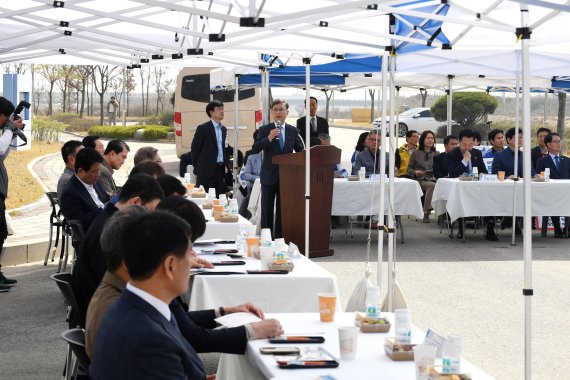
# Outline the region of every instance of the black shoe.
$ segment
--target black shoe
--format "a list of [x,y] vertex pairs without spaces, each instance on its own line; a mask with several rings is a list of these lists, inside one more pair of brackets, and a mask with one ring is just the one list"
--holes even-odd
[[488,223],[487,226],[487,230],[485,238],[490,241],[498,241],[498,237],[494,229],[494,223]]
[[459,239],[462,240],[463,238],[464,237],[462,232],[458,232],[456,236],[458,240]]
[[5,285],[11,285],[17,283],[17,280],[11,279],[6,278],[3,274],[4,273],[0,272],[0,284]]
[[0,292],[6,292],[10,290],[11,286],[8,285],[0,284]]

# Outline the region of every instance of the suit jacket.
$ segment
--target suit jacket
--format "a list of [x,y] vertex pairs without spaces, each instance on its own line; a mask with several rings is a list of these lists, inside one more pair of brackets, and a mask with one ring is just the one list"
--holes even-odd
[[[67,220],[79,220],[85,232],[89,229],[91,223],[101,211],[97,206],[82,182],[74,174],[70,179],[63,190],[60,202],[60,210]],[[99,198],[103,203],[107,203],[110,199],[109,195],[104,190],[99,183],[95,183],[94,187]]]
[[[197,127],[191,146],[191,160],[194,166],[194,173],[198,176],[204,178],[212,178],[217,172],[216,167],[218,152],[218,147],[215,129],[214,125],[212,121],[209,121]],[[227,135],[227,129],[222,124],[222,146],[223,162],[225,163],[227,159],[227,156],[224,148]]]
[[93,221],[84,239],[79,248],[76,261],[72,275],[71,283],[77,302],[79,310],[78,310],[81,326],[85,326],[86,317],[88,306],[107,269],[107,260],[105,254],[101,251],[100,237],[105,224],[118,209],[113,204],[108,203],[103,210]]
[[285,140],[283,150],[281,150],[280,141],[276,139],[269,141],[268,137],[271,130],[276,127],[274,123],[270,123],[259,128],[257,138],[252,148],[252,153],[264,152],[263,157],[260,175],[260,183],[263,185],[276,185],[279,180],[279,174],[278,165],[272,163],[273,156],[297,152],[304,150],[304,145],[300,137],[297,128],[285,123]]
[[202,363],[196,352],[182,335],[178,328],[170,322],[151,305],[135,294],[125,289],[117,302],[111,306],[102,321],[96,336],[95,347],[93,353],[93,360],[89,369],[91,378],[95,380],[150,379],[206,379],[205,371]]
[[106,161],[101,164],[100,175],[98,182],[107,193],[111,195],[115,194],[117,191],[117,187],[114,180],[111,172],[112,168],[108,165]]
[[[493,174],[497,174],[499,170],[500,171],[505,171],[505,178],[514,175],[514,154],[513,150],[509,146],[501,151],[497,152],[493,158],[492,169]],[[522,151],[518,151],[518,173],[519,177],[523,177],[523,155]],[[531,174],[534,175],[534,168],[531,167]]]
[[[328,122],[326,119],[316,115],[316,131],[310,130],[310,146],[320,145],[320,142],[317,137],[319,133],[324,133],[329,134],[329,127]],[[297,120],[297,128],[301,137],[305,143],[305,145],[309,145],[305,137],[306,117],[305,115]]]
[[[352,167],[351,175],[357,175],[361,167],[364,167],[366,170],[366,178],[373,174],[380,174],[380,149],[377,150],[376,166],[374,162],[374,157],[369,149],[365,149],[358,154]],[[386,152],[385,165],[385,173],[388,173],[389,169],[389,152]],[[399,163],[396,155],[396,162],[395,166],[398,167]]]
[[570,179],[570,158],[566,156],[560,155],[560,169],[557,169],[552,157],[549,154],[546,156],[538,159],[536,169],[536,173],[543,172],[545,168],[550,168],[550,178],[555,179]]
[[[447,153],[448,158],[449,170],[449,178],[455,178],[459,177],[464,173],[469,172],[469,167],[463,164],[463,155],[459,147],[454,148],[454,149]],[[486,167],[483,161],[482,154],[478,149],[472,149],[470,153],[471,153],[471,163],[472,167],[477,167],[480,174],[482,173],[487,174],[488,172]]]
[[447,153],[444,152],[434,157],[433,162],[434,160],[434,165],[433,169],[435,178],[444,178],[450,176],[450,172],[449,167],[450,169],[449,157]]
[[543,158],[542,152],[540,146],[537,146],[531,149],[531,166],[532,170],[535,170],[536,168],[537,163],[540,158]]

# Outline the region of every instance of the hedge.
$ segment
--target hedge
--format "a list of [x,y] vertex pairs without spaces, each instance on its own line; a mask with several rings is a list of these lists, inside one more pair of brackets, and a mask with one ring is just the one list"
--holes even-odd
[[133,126],[96,126],[89,129],[89,135],[96,135],[104,138],[121,139],[132,139],[136,131],[140,129],[145,129],[142,135],[143,139],[147,140],[166,139],[168,132],[172,130],[173,127],[156,125],[147,125],[145,126],[139,125]]

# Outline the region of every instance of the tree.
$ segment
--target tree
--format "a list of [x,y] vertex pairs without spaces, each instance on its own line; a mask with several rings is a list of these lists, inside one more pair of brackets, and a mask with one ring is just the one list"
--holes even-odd
[[56,81],[57,86],[59,87],[62,93],[62,112],[68,111],[67,105],[69,105],[71,109],[70,101],[69,97],[70,83],[75,72],[74,66],[66,65],[59,65],[58,69],[59,73],[58,79]]
[[45,78],[48,83],[49,87],[48,94],[48,116],[51,116],[53,112],[53,93],[54,85],[59,78],[60,74],[59,68],[55,65],[38,65],[38,72],[41,76]]
[[71,87],[76,90],[77,93],[81,98],[77,100],[79,111],[79,117],[82,118],[84,113],[85,105],[85,100],[87,92],[87,87],[89,79],[92,75],[93,67],[91,66],[82,65],[80,66],[75,66],[75,72],[70,84]]
[[[480,92],[458,92],[453,94],[452,101],[452,119],[463,128],[470,128],[482,120],[486,115],[494,112],[498,105],[497,100],[492,96],[486,93]],[[447,94],[437,99],[433,106],[431,107],[431,111],[435,119],[439,121],[447,121]]]
[[92,78],[95,89],[98,94],[100,98],[100,124],[104,126],[104,114],[105,110],[104,103],[104,96],[107,91],[110,82],[114,78],[114,73],[118,68],[117,66],[111,67],[107,65],[97,65],[93,67]]
[[330,100],[333,94],[333,91],[335,90],[327,89],[323,89],[320,91],[323,91],[325,95],[326,100],[325,117],[328,121],[329,117],[329,112]]
[[420,91],[421,99],[421,106],[422,108],[425,107],[427,96],[428,94],[427,89],[423,88],[420,88],[419,91]]
[[370,89],[368,90],[370,97],[371,101],[370,110],[370,121],[371,123],[374,121],[375,117],[374,113],[375,109],[374,104],[375,106],[375,89]]
[[558,109],[557,132],[560,136],[563,141],[564,135],[565,125],[566,103],[566,93],[564,92],[559,92],[558,95],[558,102],[559,104]]

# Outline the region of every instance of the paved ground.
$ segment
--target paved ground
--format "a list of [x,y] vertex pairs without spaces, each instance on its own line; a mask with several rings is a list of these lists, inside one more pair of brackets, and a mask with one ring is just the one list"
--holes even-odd
[[[414,323],[423,328],[431,328],[445,335],[452,332],[462,334],[465,357],[497,379],[522,379],[524,366],[524,313],[521,289],[523,285],[522,242],[512,248],[506,231],[501,233],[499,242],[489,243],[484,240],[480,231],[475,235],[469,233],[465,244],[441,234],[435,223],[425,225],[404,217],[403,223],[407,238],[405,245],[398,244],[398,280],[410,307]],[[50,379],[60,376],[66,347],[58,337],[66,327],[62,297],[49,277],[56,269],[53,263],[46,267],[38,263],[4,268],[7,274],[18,279],[20,283],[8,293],[0,295],[0,372],[0,378],[13,379]],[[567,291],[570,287],[569,241],[550,238],[542,239],[534,231],[533,258],[534,293],[533,304],[533,374],[536,379],[565,379],[570,371],[566,346],[570,338],[568,313],[570,302]],[[342,299],[345,306],[356,284],[363,276],[366,245],[366,230],[355,227],[353,239],[342,229],[333,230],[332,247],[335,251],[335,256],[314,260],[338,276]],[[24,216],[14,223],[32,224],[31,229],[45,235],[47,216],[43,220],[39,213],[36,225]],[[351,134],[333,131],[332,140],[353,142]],[[208,355],[205,361],[212,372],[215,368],[216,356]],[[176,170],[176,162],[166,154],[161,154],[170,162],[170,170]],[[163,148],[172,150],[172,145]],[[345,151],[354,147],[346,146]],[[378,349],[383,345],[379,340]]]

